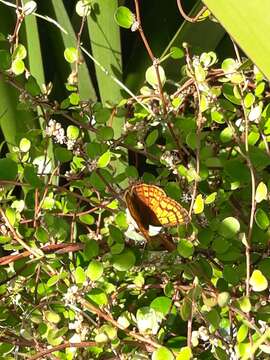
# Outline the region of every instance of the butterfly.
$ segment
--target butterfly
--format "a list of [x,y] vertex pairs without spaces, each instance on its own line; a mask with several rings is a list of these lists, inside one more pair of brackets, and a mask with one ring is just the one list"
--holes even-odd
[[132,185],[125,193],[125,200],[129,211],[132,217],[135,221],[139,229],[146,239],[150,241],[149,229],[150,225],[154,226],[169,227],[173,227],[178,225],[187,224],[190,222],[190,218],[186,209],[173,199],[167,196],[164,190],[154,185],[143,184]]

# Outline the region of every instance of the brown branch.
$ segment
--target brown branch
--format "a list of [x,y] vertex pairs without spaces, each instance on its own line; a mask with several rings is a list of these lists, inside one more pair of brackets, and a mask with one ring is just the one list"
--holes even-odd
[[206,5],[205,7],[204,5],[201,10],[198,13],[198,14],[193,17],[189,17],[188,14],[187,16],[182,6],[181,1],[182,0],[177,0],[177,3],[179,11],[183,18],[187,21],[193,23],[197,22],[199,18],[207,9]]
[[[47,254],[52,253],[63,254],[69,252],[74,252],[82,250],[84,248],[84,244],[80,243],[64,243],[60,244],[55,244],[47,245],[41,248],[42,251]],[[0,266],[2,265],[6,265],[23,258],[28,257],[31,255],[31,251],[25,251],[21,253],[13,255],[9,255],[1,257],[0,258]]]
[[41,358],[43,358],[48,355],[54,352],[62,350],[73,347],[76,348],[82,348],[96,346],[97,344],[96,342],[92,341],[84,341],[86,342],[74,343],[66,342],[62,344],[56,346],[49,349],[43,350],[39,352],[33,356],[28,359],[31,360],[35,360]]

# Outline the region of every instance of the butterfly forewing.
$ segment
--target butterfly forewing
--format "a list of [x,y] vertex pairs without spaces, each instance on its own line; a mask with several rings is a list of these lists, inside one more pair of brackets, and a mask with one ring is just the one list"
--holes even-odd
[[127,205],[134,219],[142,223],[145,228],[149,228],[149,225],[171,227],[181,224],[187,224],[190,220],[186,209],[174,200],[166,196],[165,192],[157,186],[144,184],[133,185],[128,192],[130,205],[127,201]]

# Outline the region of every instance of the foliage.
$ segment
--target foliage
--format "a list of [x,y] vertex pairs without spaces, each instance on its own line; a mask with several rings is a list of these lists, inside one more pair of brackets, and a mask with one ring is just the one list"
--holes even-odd
[[[18,116],[10,128],[1,122],[3,135],[0,164],[0,239],[1,247],[0,268],[1,320],[0,357],[10,360],[19,356],[34,359],[54,356],[60,359],[103,359],[108,358],[131,359],[247,359],[251,356],[264,358],[270,351],[268,282],[270,271],[268,240],[270,222],[269,218],[270,112],[268,83],[258,69],[235,48],[235,57],[218,58],[215,51],[202,52],[196,56],[187,44],[170,47],[161,59],[157,60],[143,32],[138,5],[134,13],[123,5],[109,13],[106,2],[78,1],[75,9],[80,25],[75,43],[67,36],[61,66],[70,69],[64,80],[58,79],[64,95],[57,94],[52,83],[44,85],[44,81],[31,71],[29,48],[24,42],[21,27],[36,10],[35,2],[31,1],[17,11],[13,35],[7,40],[7,31],[1,35],[0,68],[2,90],[8,89],[11,103],[19,105],[13,110]],[[165,188],[166,194],[190,210],[192,219],[188,226],[162,230],[175,244],[174,252],[165,251],[158,242],[145,245],[126,212],[124,193],[129,184],[138,180]],[[145,83],[135,95],[126,85],[130,79],[127,74],[125,85],[119,77],[122,67],[113,50],[103,63],[96,44],[91,53],[80,43],[86,19],[95,27],[94,34],[99,37],[98,17],[100,9],[104,19],[111,15],[113,33],[119,32],[118,25],[140,35],[152,64],[144,69]],[[70,24],[59,1],[53,4],[55,13],[62,15],[63,23],[43,16],[40,21],[55,24],[54,36]],[[93,60],[97,79],[96,88],[92,83],[85,60]],[[168,62],[173,63],[178,75],[172,78],[166,68]],[[13,7],[9,3],[1,6],[10,11]],[[92,98],[85,97],[87,87]],[[95,91],[98,86],[100,102]],[[120,45],[115,37],[112,43]]]

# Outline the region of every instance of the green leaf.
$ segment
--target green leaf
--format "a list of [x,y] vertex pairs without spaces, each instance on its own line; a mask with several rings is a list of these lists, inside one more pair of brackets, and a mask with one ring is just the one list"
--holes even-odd
[[255,96],[251,93],[250,93],[246,94],[246,95],[244,99],[244,104],[246,108],[250,108],[253,104],[255,100]]
[[199,64],[196,66],[195,67],[195,77],[198,82],[203,82],[205,79],[207,74],[203,67]]
[[255,221],[259,228],[263,230],[265,230],[269,227],[270,223],[269,219],[266,213],[263,209],[260,208],[256,210],[255,217]]
[[62,162],[60,163],[65,163],[71,161],[73,156],[72,152],[69,150],[68,150],[65,148],[59,146],[54,149],[55,158],[56,160]]
[[12,55],[13,60],[21,60],[25,59],[27,55],[27,51],[24,45],[20,44],[19,43],[16,47],[16,48],[13,54]]
[[125,250],[124,252],[118,255],[113,255],[112,258],[112,263],[114,268],[119,271],[126,271],[132,268],[134,265],[136,261],[136,259],[134,253],[130,250]]
[[99,306],[103,306],[107,305],[108,301],[107,295],[106,294],[103,290],[98,288],[94,288],[87,294],[87,298],[88,298],[94,303]]
[[240,224],[238,220],[236,218],[232,217],[226,217],[221,223],[219,228],[218,229],[218,233],[226,238],[231,238],[235,236],[239,231],[240,229]]
[[89,14],[90,16],[91,8],[91,3],[88,3],[88,1],[82,0],[81,0],[76,3],[76,13],[81,17],[85,16],[86,18]]
[[212,194],[208,195],[205,199],[205,204],[208,205],[212,203],[216,200],[217,192],[213,192]]
[[118,212],[115,219],[116,224],[121,228],[119,229],[123,229],[124,230],[128,228],[127,220],[126,217],[126,213],[124,212]]
[[26,138],[22,138],[20,141],[19,147],[22,152],[27,152],[29,151],[31,146],[31,142]]
[[102,141],[107,141],[113,139],[114,135],[114,132],[113,128],[106,126],[102,127],[99,127],[96,134],[98,139]]
[[231,128],[232,127],[226,127],[226,128],[222,130],[220,134],[220,138],[221,142],[226,143],[231,141],[233,136],[233,132]]
[[139,175],[138,172],[137,168],[135,166],[129,165],[131,166],[127,166],[125,170],[125,172],[126,176],[132,178],[137,179]]
[[31,1],[26,2],[23,7],[23,11],[26,16],[30,15],[34,12],[35,12],[37,8],[37,4],[36,2],[31,0]]
[[67,135],[68,139],[75,140],[79,137],[79,134],[80,132],[78,127],[73,125],[69,125],[67,128]]
[[56,312],[52,311],[48,311],[50,310],[44,312],[46,313],[44,314],[46,319],[50,322],[54,324],[56,324],[60,322],[61,318]]
[[152,353],[152,355],[151,360],[174,360],[174,357],[171,351],[165,347],[160,347]]
[[147,147],[149,147],[153,145],[154,145],[158,138],[159,134],[158,130],[156,129],[155,129],[149,133],[146,139],[146,143]]
[[257,187],[255,197],[256,202],[259,203],[264,200],[267,200],[267,192],[268,194],[267,186],[263,183],[265,182],[260,182]]
[[239,343],[243,342],[246,338],[248,334],[248,330],[249,330],[248,326],[244,324],[242,324],[238,330],[237,333],[237,340]]
[[69,98],[69,101],[71,105],[75,105],[75,106],[79,104],[80,100],[80,95],[77,93],[74,92],[70,94],[68,98]]
[[207,319],[214,328],[215,329],[217,329],[219,325],[220,321],[220,317],[217,311],[213,308],[212,310],[205,314],[205,315]]
[[270,257],[266,258],[260,261],[258,267],[259,269],[263,274],[265,276],[270,280],[270,258],[268,258]]
[[11,208],[7,208],[5,214],[11,226],[14,226],[16,221],[16,214],[15,210]]
[[103,272],[103,265],[101,262],[94,260],[92,260],[89,264],[87,269],[86,274],[90,279],[93,282],[97,280],[102,276]]
[[95,219],[94,216],[93,216],[90,214],[84,214],[79,216],[80,221],[88,225],[91,225],[95,223]]
[[72,63],[76,62],[77,60],[78,62],[78,51],[77,49],[73,47],[68,47],[70,48],[66,48],[64,52],[64,56],[67,62]]
[[13,160],[6,158],[2,159],[0,159],[0,180],[11,180],[9,181],[15,180],[17,176],[18,168],[17,164]]
[[197,136],[195,132],[193,131],[192,131],[188,133],[186,137],[186,141],[189,147],[194,150],[197,148]]
[[47,282],[47,286],[50,287],[54,286],[59,280],[60,280],[59,275],[53,275],[52,278],[51,276]]
[[193,357],[191,348],[186,346],[187,347],[183,347],[179,350],[181,351],[177,354],[176,360],[191,360],[192,358]]
[[102,154],[98,160],[97,165],[99,168],[103,168],[107,167],[111,160],[112,153],[109,151],[107,151],[103,154]]
[[0,355],[4,358],[6,358],[6,360],[11,360],[12,358],[12,357],[10,358],[6,356],[13,351],[15,347],[15,345],[6,343],[1,343],[0,346]]
[[23,61],[24,60],[16,59],[12,61],[11,69],[12,71],[15,75],[19,75],[23,73],[25,70],[25,65]]
[[198,194],[196,197],[193,208],[194,214],[199,214],[203,212],[204,208],[204,203],[203,199],[202,194]]
[[252,287],[253,291],[258,292],[266,290],[268,287],[268,282],[267,280],[260,270],[254,270],[252,274],[249,282]]
[[184,55],[184,51],[181,48],[173,46],[173,47],[170,48],[171,57],[174,59],[178,59],[183,58],[185,54]]
[[[153,88],[157,88],[158,86],[158,80],[156,70],[156,69],[152,64],[146,71],[145,76],[146,80]],[[164,85],[166,81],[166,76],[163,67],[159,65],[158,67],[159,75],[162,87]]]
[[193,244],[189,241],[185,239],[180,239],[177,246],[177,250],[180,255],[185,258],[188,258],[193,255],[194,251],[194,249]]
[[75,271],[74,275],[76,283],[79,284],[81,284],[85,282],[86,280],[86,275],[82,267],[81,268],[80,266],[76,268]]
[[170,298],[163,296],[161,296],[156,298],[151,302],[150,307],[156,311],[156,312],[160,312],[165,315],[167,315],[171,309],[172,304],[172,300]]
[[95,257],[99,254],[99,246],[96,240],[91,239],[87,241],[85,245],[84,254],[86,258],[86,260],[89,260]]
[[[213,15],[221,24],[225,29],[229,29],[230,35],[248,57],[252,60],[268,79],[270,78],[270,66],[269,62],[270,54],[270,47],[268,41],[268,35],[269,25],[265,18],[265,14],[270,12],[270,5],[267,1],[264,6],[260,6],[261,3],[257,1],[248,1],[221,0],[217,2],[216,0],[204,0],[204,4],[206,5]],[[258,26],[258,19],[261,19],[260,26]],[[261,44],[266,44],[262,48]],[[241,14],[241,17],[236,15]]]
[[223,307],[227,306],[230,300],[230,294],[227,292],[223,292],[219,293],[217,301],[219,306],[222,307]]
[[238,300],[238,301],[240,309],[245,313],[249,313],[251,310],[251,305],[250,301],[248,297],[243,297]]
[[244,164],[239,160],[235,159],[235,160],[226,161],[224,164],[224,169],[227,174],[234,180],[236,180],[242,182],[246,182],[250,181],[250,174],[248,169],[246,165]]
[[35,167],[30,165],[26,165],[24,169],[24,178],[26,181],[28,183],[34,187],[34,188],[38,188],[42,187],[43,184],[41,180],[38,176],[36,172],[36,168]]
[[236,60],[231,58],[228,58],[224,60],[221,65],[222,70],[227,74],[231,74],[232,73],[236,70],[239,65],[237,64]]
[[231,84],[224,84],[223,87],[223,93],[224,97],[234,104],[236,105],[240,105],[241,104],[241,100],[235,97],[234,88]]
[[233,285],[237,285],[238,284],[240,280],[239,273],[235,268],[230,265],[225,265],[223,271],[223,278],[229,283]]
[[128,8],[124,6],[119,6],[115,12],[114,17],[118,25],[124,28],[129,29],[133,24],[135,20],[135,17],[133,13]]
[[27,80],[26,85],[25,83],[25,88],[27,92],[28,92],[33,96],[38,96],[41,92],[41,90],[38,84],[36,79],[32,76],[30,76]]
[[192,308],[192,301],[191,303],[189,296],[185,297],[181,304],[180,309],[180,314],[183,321],[188,321],[189,317],[190,319]]
[[106,124],[109,120],[111,116],[111,111],[109,109],[105,108],[102,108],[100,109],[94,113],[94,117],[96,122],[99,124]]
[[230,248],[231,244],[231,243],[222,237],[222,238],[219,237],[215,237],[212,244],[212,248],[216,253],[220,254],[224,253]]
[[8,51],[1,49],[0,50],[0,70],[2,70],[4,71],[10,68],[11,64],[11,56]]

